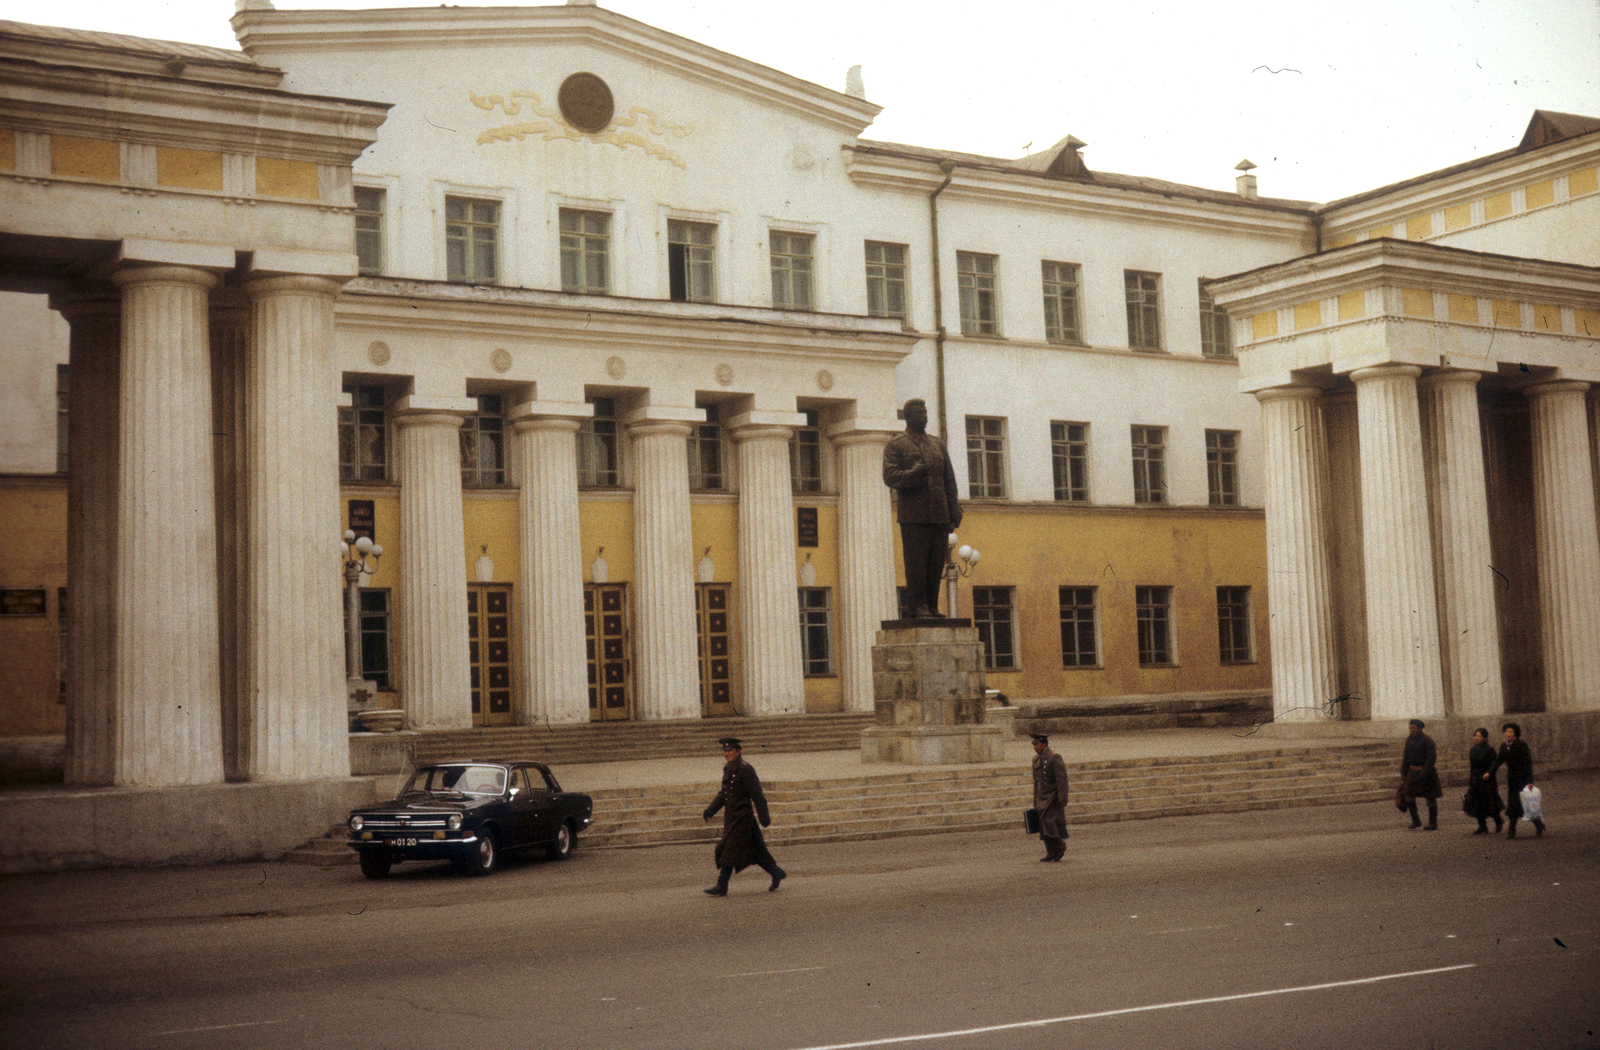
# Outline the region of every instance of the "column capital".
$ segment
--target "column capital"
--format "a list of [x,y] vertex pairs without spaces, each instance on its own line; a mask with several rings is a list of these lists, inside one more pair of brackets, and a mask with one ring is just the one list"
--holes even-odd
[[1312,384],[1291,384],[1261,389],[1253,392],[1259,402],[1265,402],[1287,400],[1308,400],[1322,396],[1325,392],[1323,388]]
[[110,279],[120,288],[138,284],[155,283],[190,284],[209,290],[220,284],[220,278],[207,270],[182,265],[149,265],[130,267],[114,271]]
[[1476,386],[1480,381],[1482,373],[1473,370],[1452,368],[1429,369],[1419,380],[1419,385],[1430,387],[1451,384],[1458,384]]
[[298,294],[319,296],[332,300],[340,294],[343,282],[325,277],[306,275],[279,275],[275,276],[253,277],[244,282],[243,289],[253,299],[276,294]]
[[1393,363],[1388,363],[1354,370],[1350,374],[1350,379],[1358,385],[1367,381],[1383,379],[1410,377],[1414,379],[1422,374],[1422,367],[1414,365]]
[[391,420],[399,427],[432,425],[446,427],[459,427],[467,417],[477,411],[477,402],[470,398],[438,398],[409,395],[398,399],[389,406]]
[[693,428],[694,423],[678,420],[651,418],[629,421],[624,425],[629,437],[645,437],[658,435],[671,436],[687,439]]
[[725,425],[732,431],[736,431],[765,428],[780,428],[790,432],[794,429],[805,425],[806,418],[804,413],[796,412],[770,411],[753,410],[735,415],[725,421]]
[[516,432],[534,429],[566,429],[568,423],[574,431],[586,420],[593,419],[595,406],[587,402],[551,401],[532,401],[512,406],[506,417]]
[[49,304],[51,308],[61,313],[69,322],[80,316],[88,316],[97,313],[120,313],[121,301],[119,289],[113,283],[97,281],[76,284],[67,290],[50,293]]
[[1591,386],[1588,382],[1577,380],[1554,379],[1534,382],[1520,388],[1523,395],[1530,399],[1562,393],[1583,393],[1589,390]]

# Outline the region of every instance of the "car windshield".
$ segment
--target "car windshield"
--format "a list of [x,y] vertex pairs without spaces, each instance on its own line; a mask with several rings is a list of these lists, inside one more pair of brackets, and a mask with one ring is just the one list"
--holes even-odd
[[503,793],[506,780],[506,770],[501,766],[470,764],[453,764],[428,767],[417,770],[408,783],[404,793],[461,793],[477,795],[498,795]]

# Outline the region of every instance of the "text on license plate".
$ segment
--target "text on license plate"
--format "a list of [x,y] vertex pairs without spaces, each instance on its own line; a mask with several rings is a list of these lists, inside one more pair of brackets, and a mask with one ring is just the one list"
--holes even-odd
[[414,837],[396,837],[387,840],[388,844],[395,847],[416,846],[418,843],[418,839]]

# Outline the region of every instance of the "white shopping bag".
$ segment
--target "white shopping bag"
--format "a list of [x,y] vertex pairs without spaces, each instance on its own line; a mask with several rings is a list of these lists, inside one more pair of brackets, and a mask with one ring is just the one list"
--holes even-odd
[[1520,797],[1525,818],[1531,821],[1537,821],[1542,819],[1541,793],[1539,788],[1531,784],[1524,787],[1520,793]]

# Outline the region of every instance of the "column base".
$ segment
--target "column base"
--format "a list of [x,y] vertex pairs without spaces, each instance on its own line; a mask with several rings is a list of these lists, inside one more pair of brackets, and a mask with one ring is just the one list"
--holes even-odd
[[864,763],[890,762],[915,765],[931,765],[994,762],[1001,760],[1004,732],[1000,726],[985,724],[987,705],[981,643],[969,620],[944,618],[885,621],[873,651],[876,725],[862,731],[861,756]]
[[914,765],[965,764],[999,762],[1003,757],[1004,730],[998,725],[878,726],[863,730],[861,740],[861,760],[864,764],[891,763]]

